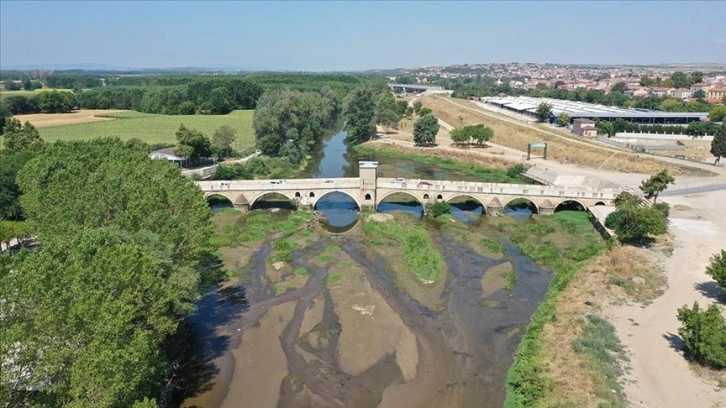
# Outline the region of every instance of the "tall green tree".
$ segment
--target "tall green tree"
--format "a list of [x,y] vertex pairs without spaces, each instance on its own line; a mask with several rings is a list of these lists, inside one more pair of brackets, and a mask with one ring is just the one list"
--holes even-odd
[[437,118],[433,115],[429,114],[420,118],[414,123],[413,136],[415,145],[430,145],[435,143],[436,136],[440,128]]
[[367,86],[361,86],[352,91],[346,98],[345,103],[344,114],[346,122],[345,126],[348,133],[347,140],[353,144],[358,144],[368,140],[376,134],[375,120],[376,95],[373,89]]
[[716,254],[711,257],[710,262],[706,269],[706,274],[712,277],[723,291],[726,291],[726,250],[721,250],[720,253]]
[[647,199],[653,199],[653,203],[656,203],[659,194],[663,191],[667,189],[670,184],[674,184],[675,178],[667,172],[667,168],[662,170],[641,183],[640,189],[644,192]]
[[378,95],[376,103],[376,123],[388,129],[397,128],[399,122],[401,117],[398,112],[398,106],[394,97],[389,91],[384,91]]
[[726,120],[726,105],[717,105],[712,107],[709,113],[709,119],[710,121],[721,122]]
[[202,132],[192,129],[186,128],[182,123],[176,133],[176,137],[178,144],[175,150],[175,154],[188,159],[194,163],[198,162],[202,158],[211,157],[213,154],[210,141]]
[[5,125],[3,137],[3,143],[5,148],[8,153],[13,153],[25,150],[37,150],[43,143],[43,141],[35,127],[27,121],[24,125],[21,125],[20,121],[14,118],[10,118]]
[[452,141],[459,144],[468,143],[473,141],[480,145],[491,139],[494,134],[494,130],[482,124],[478,124],[476,125],[470,125],[459,128],[455,128],[450,134]]
[[625,82],[621,81],[616,83],[611,87],[610,92],[620,93],[623,94],[626,90],[627,92],[627,85]]
[[196,185],[179,174],[179,168],[165,161],[150,160],[144,150],[128,146],[118,139],[100,139],[92,141],[57,143],[45,147],[20,170],[16,178],[24,194],[21,200],[29,224],[40,243],[39,250],[12,257],[0,257],[0,318],[3,328],[0,332],[0,399],[14,406],[137,406],[149,406],[160,392],[164,375],[171,368],[163,346],[176,331],[182,317],[192,310],[197,295],[202,262],[209,250],[210,212]]
[[27,150],[11,153],[6,150],[0,150],[0,220],[12,220],[19,221],[24,219],[22,208],[19,200],[21,193],[20,189],[16,182],[16,176],[20,169],[34,156],[35,152],[31,150]]
[[697,83],[701,83],[703,80],[704,75],[703,72],[697,71],[690,73],[690,82],[693,84]]
[[549,120],[550,115],[552,111],[552,105],[544,102],[538,105],[535,114],[536,117],[539,122],[545,122]]
[[712,140],[710,152],[716,157],[718,162],[722,157],[726,157],[726,121],[716,130],[713,140]]
[[676,71],[671,75],[671,79],[673,82],[673,86],[677,88],[686,88],[690,87],[691,83],[691,82],[688,76],[684,73],[680,71]]
[[218,128],[214,132],[212,137],[212,141],[217,148],[223,153],[229,156],[231,149],[232,144],[236,138],[236,131],[228,125],[223,125]]

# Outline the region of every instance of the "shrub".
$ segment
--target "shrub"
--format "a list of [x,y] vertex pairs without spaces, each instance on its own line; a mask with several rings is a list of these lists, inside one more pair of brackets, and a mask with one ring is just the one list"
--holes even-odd
[[706,273],[714,279],[722,290],[726,291],[726,250],[721,250],[719,254],[715,254],[710,260],[711,262],[706,269]]
[[430,214],[434,217],[438,217],[445,214],[450,214],[451,212],[451,205],[448,203],[443,201],[439,201],[434,204],[430,207]]
[[652,208],[662,212],[666,219],[669,215],[670,206],[668,203],[664,202],[659,202],[652,205]]
[[711,304],[706,310],[702,310],[696,301],[691,309],[686,306],[678,309],[678,319],[682,324],[678,331],[683,340],[686,354],[690,358],[699,363],[714,367],[719,369],[726,368],[726,322],[719,307],[715,304]]

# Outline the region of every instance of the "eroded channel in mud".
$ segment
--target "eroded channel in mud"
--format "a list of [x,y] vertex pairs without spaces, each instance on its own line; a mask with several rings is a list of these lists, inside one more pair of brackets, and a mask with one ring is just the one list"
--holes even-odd
[[[401,257],[391,248],[372,245],[362,233],[339,236],[320,235],[319,239],[292,253],[292,259],[278,272],[271,265],[269,243],[250,249],[255,251],[246,270],[244,285],[211,293],[201,300],[199,311],[189,320],[204,343],[198,351],[206,357],[206,371],[213,373],[195,395],[185,401],[183,406],[224,407],[240,406],[399,407],[432,406],[441,407],[502,406],[505,376],[517,344],[532,313],[543,296],[550,278],[549,273],[534,266],[511,245],[505,242],[505,252],[499,256],[484,256],[448,236],[445,230],[430,229],[431,237],[446,262],[446,278],[438,285],[428,286],[407,279],[396,266]],[[511,291],[505,290],[497,268],[509,267],[518,277]],[[481,232],[494,227],[479,223],[466,227]]]

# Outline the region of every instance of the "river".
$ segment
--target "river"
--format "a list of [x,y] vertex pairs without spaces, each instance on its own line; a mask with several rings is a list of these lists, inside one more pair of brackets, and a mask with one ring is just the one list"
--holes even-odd
[[[331,235],[322,230],[309,237],[278,272],[270,260],[272,245],[268,241],[242,250],[239,257],[244,260],[242,282],[209,292],[199,301],[196,313],[187,320],[196,334],[195,366],[185,371],[183,406],[218,407],[499,407],[503,404],[506,372],[523,331],[546,290],[551,275],[524,258],[497,228],[480,217],[481,209],[466,203],[456,206],[453,215],[467,224],[459,230],[438,227],[426,221],[404,221],[426,225],[433,243],[445,260],[446,278],[434,285],[425,285],[401,270],[401,255],[395,247],[372,246],[358,227],[343,235]],[[472,176],[401,158],[358,156],[344,145],[345,132],[340,132],[326,141],[320,157],[309,164],[306,176],[325,178],[356,176],[358,160],[377,160],[381,177],[477,180]],[[334,227],[355,225],[358,215],[354,201],[342,194],[327,194],[317,207]],[[504,243],[504,254],[486,256],[454,238],[454,234],[497,239]],[[381,205],[380,212],[405,211],[420,217],[422,206],[392,201]],[[508,269],[518,277],[511,290],[505,290],[501,271]],[[286,217],[283,210],[274,216]]]

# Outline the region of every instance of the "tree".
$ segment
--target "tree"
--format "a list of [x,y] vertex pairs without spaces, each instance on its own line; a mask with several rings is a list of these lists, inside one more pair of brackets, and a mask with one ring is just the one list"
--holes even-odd
[[716,131],[712,140],[710,152],[716,157],[718,162],[722,157],[726,157],[726,122],[724,122]]
[[376,123],[387,128],[385,129],[397,128],[400,117],[398,111],[399,107],[393,95],[388,91],[384,91],[378,95],[376,103]]
[[419,114],[419,112],[423,106],[421,101],[420,103],[418,100],[413,103],[413,107],[414,113]]
[[17,82],[11,81],[5,81],[3,85],[5,90],[10,91],[14,91],[21,90],[22,88],[22,84]]
[[178,144],[175,153],[179,156],[187,158],[194,163],[198,162],[200,158],[210,157],[212,155],[211,142],[204,134],[196,130],[186,128],[182,123],[176,133],[176,137]]
[[0,220],[14,220],[19,221],[24,219],[23,212],[19,200],[21,193],[20,189],[16,182],[16,176],[20,169],[34,156],[35,152],[31,150],[25,150],[13,153],[10,153],[6,150],[0,150]]
[[667,189],[669,184],[674,184],[675,178],[667,172],[667,168],[662,170],[641,183],[640,189],[645,193],[647,199],[653,199],[653,203],[657,202],[658,195],[663,191]]
[[693,98],[700,99],[704,99],[706,96],[706,92],[701,89],[699,89],[692,94]]
[[415,144],[420,145],[430,145],[435,143],[435,139],[440,127],[438,120],[435,116],[429,114],[418,119],[414,124],[413,135]]
[[688,76],[684,73],[680,71],[675,71],[671,76],[671,78],[670,78],[673,82],[673,86],[676,88],[686,88],[690,87],[691,83]]
[[720,253],[716,254],[711,257],[710,262],[706,269],[706,274],[710,276],[716,281],[718,285],[722,290],[726,291],[726,250],[721,250]]
[[601,134],[609,136],[607,137],[613,136],[616,132],[613,123],[609,121],[603,120],[598,120],[596,123],[596,128],[598,133]]
[[696,301],[691,309],[686,306],[678,309],[677,316],[682,325],[677,331],[683,340],[685,350],[688,357],[699,363],[718,369],[726,368],[726,320],[717,304],[711,304],[706,310],[702,310]]
[[558,126],[563,127],[567,126],[569,124],[570,118],[568,114],[563,112],[557,116],[557,122]]
[[480,145],[491,139],[494,134],[494,130],[482,124],[471,125],[453,129],[451,135],[452,141],[458,144],[469,143],[473,141]]
[[726,105],[717,105],[713,107],[709,113],[709,119],[710,121],[721,122],[725,120],[726,118]]
[[697,71],[693,72],[692,72],[690,76],[691,78],[690,80],[692,84],[699,83],[701,83],[703,80],[704,75],[703,72]]
[[615,231],[619,240],[624,242],[631,241],[636,241],[651,235],[659,235],[667,232],[667,219],[662,211],[649,207],[638,207],[630,206],[628,207],[620,208],[608,215],[605,221],[605,226]]
[[230,155],[231,147],[236,138],[236,131],[228,125],[223,125],[216,129],[212,137],[212,141],[217,148],[228,156]]
[[624,192],[619,193],[615,199],[613,203],[617,209],[622,209],[628,207],[636,207],[640,206],[643,202],[641,198],[633,194],[626,191],[622,191]]
[[[180,176],[178,168],[169,162],[149,159],[143,150],[128,147],[119,139],[98,139],[93,141],[57,142],[44,148],[21,169],[16,178],[24,194],[21,199],[28,221],[40,243],[38,250],[13,257],[0,257],[0,293],[3,329],[0,333],[0,361],[4,361],[0,376],[0,396],[12,406],[134,406],[159,394],[164,374],[170,367],[163,348],[182,320],[194,307],[202,263],[210,249],[211,213],[197,186],[190,180]],[[22,369],[26,376],[13,375]],[[38,390],[27,394],[26,389]]]
[[43,141],[38,132],[33,125],[27,122],[23,125],[20,124],[20,121],[14,118],[10,118],[5,125],[3,139],[3,143],[5,148],[8,153],[13,153],[28,149],[35,150],[43,145]]
[[344,113],[346,121],[346,129],[348,133],[347,140],[354,144],[359,144],[371,138],[376,134],[375,121],[375,111],[376,101],[374,89],[366,86],[355,88],[346,98],[345,103]]
[[549,120],[550,115],[552,111],[552,105],[544,102],[538,105],[535,113],[536,117],[539,122],[545,122]]
[[33,90],[33,86],[32,82],[30,78],[27,77],[23,79],[22,84],[22,88],[27,91],[29,91]]
[[611,93],[617,93],[624,94],[627,89],[627,83],[623,81],[620,81],[613,85],[610,90]]
[[421,117],[432,114],[433,113],[431,109],[427,107],[423,107],[419,110],[418,115]]
[[647,76],[643,76],[640,80],[640,85],[646,87],[652,87],[655,83],[655,81],[651,78]]

